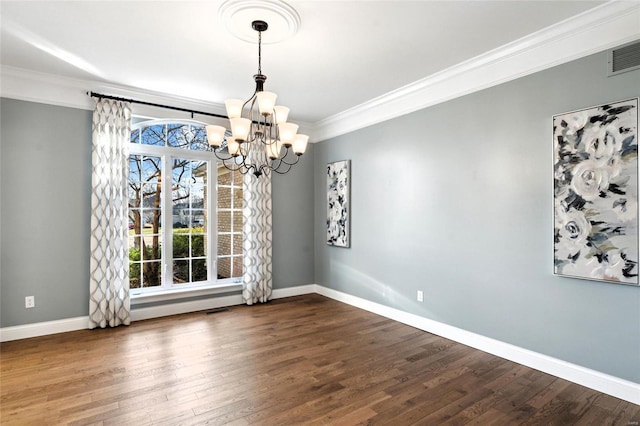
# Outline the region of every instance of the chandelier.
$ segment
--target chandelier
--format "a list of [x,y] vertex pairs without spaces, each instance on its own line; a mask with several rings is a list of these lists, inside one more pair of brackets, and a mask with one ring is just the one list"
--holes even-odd
[[212,125],[206,126],[208,141],[211,150],[227,169],[234,171],[238,170],[243,174],[250,172],[256,176],[267,175],[272,171],[281,174],[287,173],[305,151],[309,136],[297,133],[298,125],[287,122],[289,108],[275,105],[277,95],[272,92],[264,91],[264,83],[267,78],[261,71],[261,52],[262,32],[267,30],[269,24],[260,20],[252,21],[252,28],[258,32],[258,72],[254,77],[256,87],[252,96],[246,101],[231,98],[225,101],[226,111],[230,122],[231,134],[222,126]]

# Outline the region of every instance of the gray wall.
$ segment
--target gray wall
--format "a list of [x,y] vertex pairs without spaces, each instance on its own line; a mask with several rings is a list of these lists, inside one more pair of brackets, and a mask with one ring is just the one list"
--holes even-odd
[[[26,102],[4,98],[0,100],[0,204],[1,212],[0,328],[88,315],[89,238],[91,162],[91,111]],[[273,224],[273,269],[274,289],[313,283],[313,146],[310,151],[301,158],[299,166],[288,175],[274,177],[272,186],[274,215]],[[24,297],[35,295],[36,308],[24,309]]]
[[[640,95],[640,70],[606,78],[606,54],[594,55],[317,144],[315,151],[315,280],[321,285],[636,382],[640,382],[640,288],[620,285],[552,276],[552,160],[551,119],[555,114]],[[325,245],[326,194],[325,163],[350,158],[352,166],[352,247],[348,250]],[[416,302],[416,290],[424,290],[424,303]]]
[[287,175],[274,174],[272,179],[273,237],[272,255],[273,259],[273,288],[277,289],[314,283],[314,230],[313,226],[314,210],[314,180],[313,176],[314,160],[314,146],[310,143],[307,151]]
[[[3,98],[0,102],[1,185],[0,189],[2,230],[1,240],[0,303],[0,326],[5,327],[88,315],[89,237],[91,162],[91,113],[87,111],[12,100]],[[25,296],[35,295],[36,308],[25,309]]]

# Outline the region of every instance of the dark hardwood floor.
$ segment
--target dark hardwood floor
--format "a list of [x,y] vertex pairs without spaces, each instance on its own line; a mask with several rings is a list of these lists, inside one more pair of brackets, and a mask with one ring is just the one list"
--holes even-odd
[[413,425],[639,425],[640,407],[615,398],[318,295],[308,295],[271,301],[266,305],[232,307],[227,311],[211,314],[202,312],[137,322],[128,327],[93,331],[85,330],[0,344],[0,424],[5,425],[199,425],[203,424],[264,425],[331,424],[340,425],[372,424]]

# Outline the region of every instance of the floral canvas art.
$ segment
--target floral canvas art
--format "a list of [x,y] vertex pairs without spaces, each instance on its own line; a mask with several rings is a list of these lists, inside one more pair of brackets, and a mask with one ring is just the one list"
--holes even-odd
[[349,247],[350,243],[350,160],[344,160],[327,164],[327,244],[335,246],[345,247]]
[[554,156],[554,273],[558,275],[634,285],[638,284],[638,98],[553,116]]

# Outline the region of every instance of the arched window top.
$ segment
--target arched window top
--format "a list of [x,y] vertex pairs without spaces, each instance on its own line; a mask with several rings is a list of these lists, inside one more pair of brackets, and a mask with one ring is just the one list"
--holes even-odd
[[148,120],[139,122],[132,125],[131,136],[131,143],[146,145],[169,147],[202,151],[207,150],[208,146],[205,127],[207,124],[196,120],[180,119],[159,119],[157,120]]

